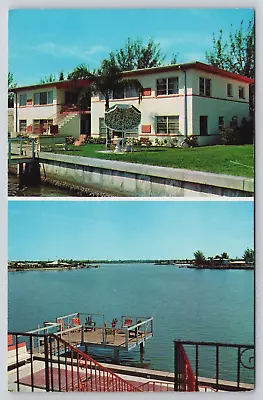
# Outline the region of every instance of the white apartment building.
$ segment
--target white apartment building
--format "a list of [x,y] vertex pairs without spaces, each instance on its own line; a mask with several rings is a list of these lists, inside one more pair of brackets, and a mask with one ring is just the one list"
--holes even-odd
[[11,90],[15,92],[14,101],[14,131],[10,136],[17,136],[18,133],[37,134],[45,134],[50,133],[66,136],[70,135],[76,138],[82,133],[90,135],[91,116],[90,107],[88,107],[84,110],[80,110],[77,105],[78,94],[82,87],[89,85],[89,81],[79,81],[74,85],[69,81],[60,81],[49,83],[19,87]]
[[[117,103],[132,104],[141,111],[141,124],[133,135],[140,137],[149,137],[153,142],[155,138],[174,137],[183,140],[185,136],[197,135],[199,144],[204,145],[219,142],[219,130],[222,125],[228,126],[234,116],[240,124],[243,117],[249,117],[249,86],[254,80],[198,62],[191,63],[124,72],[122,76],[139,80],[144,89],[143,98],[139,105],[137,93],[132,90],[113,93],[110,106]],[[105,101],[99,95],[91,99],[91,136],[105,135],[106,130],[104,122]]]
[[[190,135],[197,135],[200,146],[219,142],[219,130],[222,125],[228,126],[234,116],[240,125],[241,119],[249,116],[249,85],[253,83],[252,79],[223,70],[198,62],[183,64],[171,65],[140,70],[129,71],[123,73],[123,78],[134,78],[139,80],[144,89],[142,101],[138,105],[138,97],[135,91],[131,90],[113,93],[110,102],[110,106],[118,103],[135,105],[141,112],[141,123],[136,131],[129,133],[139,138],[149,138],[154,142],[155,138],[176,137],[181,140]],[[20,87],[13,89],[15,93],[14,103],[14,132],[10,134],[15,137],[18,133],[41,134],[50,133],[66,136],[70,135],[76,138],[81,134],[90,135],[96,137],[105,136],[106,128],[104,123],[105,101],[101,95],[93,96],[91,100],[91,106],[82,111],[76,105],[79,92],[84,86],[88,86],[90,82],[86,80],[79,80],[74,86],[71,81],[63,81]]]

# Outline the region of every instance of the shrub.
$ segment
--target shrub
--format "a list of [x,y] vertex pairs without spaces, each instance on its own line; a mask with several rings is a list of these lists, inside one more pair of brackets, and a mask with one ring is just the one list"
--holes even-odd
[[67,136],[65,140],[66,142],[66,144],[74,144],[75,140],[76,139],[72,136]]
[[254,138],[254,118],[249,119],[243,118],[240,126],[238,126],[236,118],[232,118],[228,127],[224,128],[224,126],[221,130],[221,140],[223,144],[228,145],[253,144]]
[[151,140],[150,140],[148,137],[145,143],[145,144],[147,148],[148,149],[152,144]]
[[197,136],[193,135],[189,135],[191,136],[186,137],[183,142],[182,145],[182,146],[186,146],[185,145],[191,148],[200,146],[199,145]]
[[245,118],[243,118],[239,129],[240,140],[241,144],[253,144],[254,140],[254,118],[252,118],[248,120]]
[[240,141],[239,129],[237,128],[227,127],[221,129],[221,138],[222,144],[227,145],[234,145],[241,144]]
[[178,139],[175,137],[171,137],[168,143],[168,146],[172,148],[177,147],[178,147]]

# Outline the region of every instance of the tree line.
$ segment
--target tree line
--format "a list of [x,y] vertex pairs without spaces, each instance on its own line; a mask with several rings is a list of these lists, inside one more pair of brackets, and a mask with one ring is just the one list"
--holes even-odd
[[[221,255],[217,255],[214,257],[206,257],[204,253],[200,250],[198,250],[194,252],[194,260],[196,265],[199,266],[207,265],[211,265],[216,261],[222,261],[229,260],[230,262],[230,258],[227,252],[223,252]],[[247,264],[253,264],[255,260],[254,254],[254,250],[249,248],[247,248],[244,252],[242,258],[243,261]]]

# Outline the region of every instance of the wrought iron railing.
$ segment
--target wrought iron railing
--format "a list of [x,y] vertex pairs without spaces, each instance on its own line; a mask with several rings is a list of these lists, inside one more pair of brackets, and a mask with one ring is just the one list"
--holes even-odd
[[[175,391],[199,391],[201,387],[210,388],[215,391],[224,390],[239,391],[252,390],[254,382],[254,345],[231,344],[227,343],[207,342],[184,341],[176,340],[174,343],[174,366],[175,378],[174,385]],[[202,361],[207,364],[209,359],[209,363],[213,365],[215,372],[214,376],[205,378],[199,373],[204,370],[204,364],[202,366],[200,354],[202,349],[211,350],[206,355]],[[253,373],[251,379],[251,383],[245,383],[241,378],[241,374],[242,370],[251,370]],[[223,350],[231,354],[231,361],[223,359]],[[189,357],[186,353],[186,346],[192,356],[192,365],[190,362]],[[248,356],[246,362],[244,358],[246,355]]]
[[154,381],[148,381],[146,382],[141,384],[137,386],[140,389],[145,392],[167,392],[174,391],[174,385],[172,382]]
[[[16,373],[16,390],[21,392],[21,385],[25,385],[31,387],[32,392],[37,388],[50,392],[92,391],[109,392],[141,392],[142,390],[130,382],[123,379],[119,376],[90,357],[61,338],[54,334],[43,335],[31,333],[8,332],[14,339],[14,344],[10,350],[16,352],[13,358],[13,367]],[[30,373],[26,378],[20,369],[21,365],[20,348],[26,344],[27,351],[23,361],[30,364]],[[43,362],[43,369],[36,369],[34,362],[35,359]],[[39,342],[41,347],[41,353],[39,353]],[[13,368],[9,365],[9,370]]]

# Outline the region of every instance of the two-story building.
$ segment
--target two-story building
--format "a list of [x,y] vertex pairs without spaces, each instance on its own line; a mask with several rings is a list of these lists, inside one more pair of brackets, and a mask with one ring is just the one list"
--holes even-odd
[[[253,83],[252,79],[223,70],[198,62],[193,62],[153,68],[123,72],[123,77],[139,80],[144,89],[141,103],[138,105],[138,96],[134,90],[117,91],[113,93],[110,102],[110,106],[118,103],[135,105],[141,112],[141,122],[137,130],[129,133],[139,138],[148,137],[154,142],[156,138],[176,137],[181,141],[187,136],[196,135],[200,145],[218,143],[220,136],[220,127],[229,125],[231,119],[236,118],[239,124],[244,117],[249,118],[249,85]],[[94,137],[105,136],[106,128],[104,123],[105,101],[100,94],[93,96],[84,109],[80,109],[77,105],[79,91],[91,83],[86,80],[79,80],[73,85],[71,81],[62,81],[15,88],[14,115],[14,136],[23,132],[39,134],[48,133],[54,133],[65,136],[69,135],[77,138],[81,134],[90,135]]]
[[[185,136],[197,135],[199,144],[204,145],[218,142],[220,137],[220,127],[229,125],[230,121],[235,117],[240,125],[242,118],[249,116],[249,86],[254,80],[199,62],[165,66],[139,70],[128,71],[123,73],[124,78],[133,78],[139,80],[144,89],[142,101],[138,105],[138,97],[135,91],[131,90],[113,93],[110,102],[110,106],[117,103],[132,104],[141,111],[141,123],[134,134],[139,137],[149,137],[153,142],[155,138],[174,137],[183,140]],[[106,130],[104,123],[105,100],[99,95],[91,99],[91,132],[92,136],[104,135]]]
[[12,90],[14,93],[14,131],[12,136],[16,136],[18,133],[37,134],[59,134],[65,136],[71,135],[77,138],[81,133],[90,135],[91,129],[91,122],[90,99],[84,110],[77,106],[79,92],[83,87],[87,86],[91,83],[87,81],[78,81],[74,84],[70,81],[60,81],[56,82],[40,84],[29,86],[18,87]]

